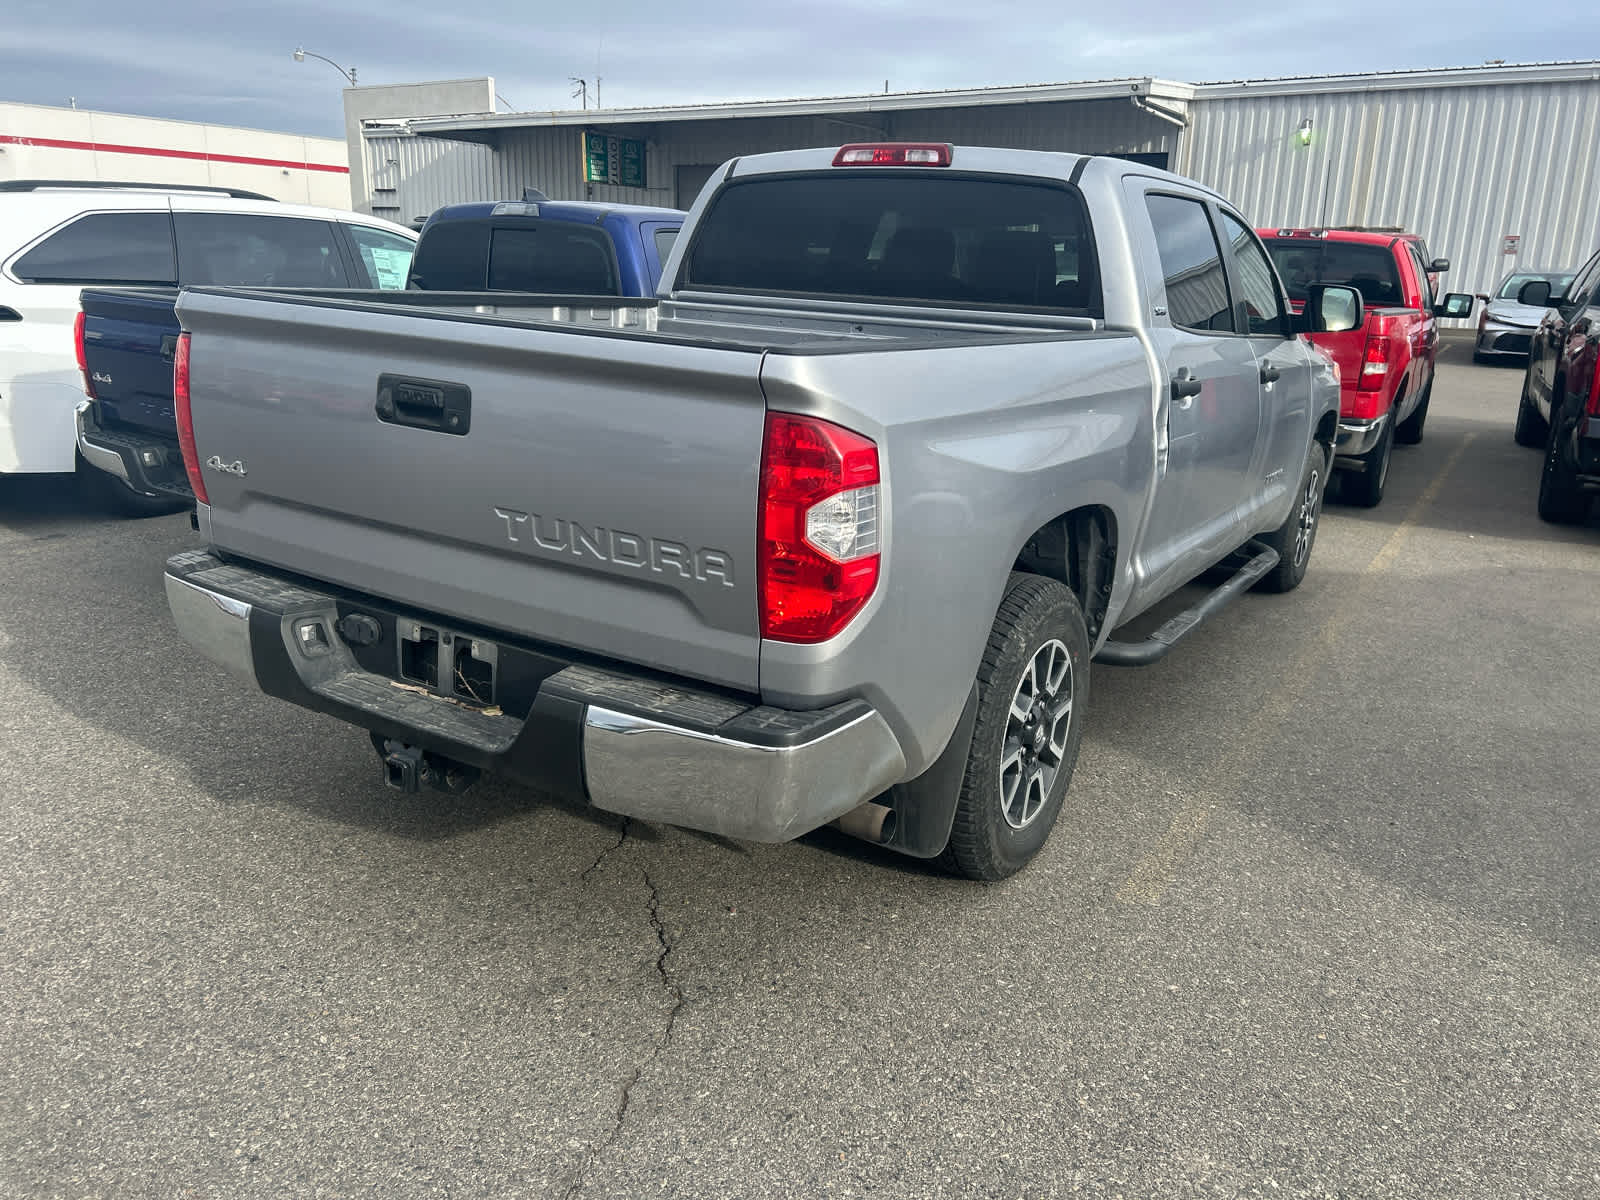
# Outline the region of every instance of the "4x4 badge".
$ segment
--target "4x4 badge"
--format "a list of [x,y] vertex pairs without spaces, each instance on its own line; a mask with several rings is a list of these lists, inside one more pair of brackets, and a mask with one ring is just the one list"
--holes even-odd
[[236,460],[230,463],[224,461],[217,455],[213,455],[204,463],[208,469],[241,477],[247,476],[247,469],[242,460]]

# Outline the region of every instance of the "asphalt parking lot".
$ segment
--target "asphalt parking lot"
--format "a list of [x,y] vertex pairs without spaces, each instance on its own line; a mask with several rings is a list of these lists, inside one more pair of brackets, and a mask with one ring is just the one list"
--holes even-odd
[[1440,369],[1425,443],[1397,449],[1386,500],[1372,512],[1330,505],[1305,586],[1287,597],[1249,596],[1151,669],[1094,671],[1090,727],[1064,817],[1036,865],[993,888],[957,882],[828,832],[782,847],[750,847],[580,811],[495,783],[456,799],[388,793],[364,734],[247,691],[175,638],[159,583],[165,556],[194,543],[185,517],[131,523],[101,519],[50,480],[0,478],[0,995],[0,1195],[53,1197],[1104,1196],[1595,1197],[1600,1177],[1600,519],[1579,530],[1542,525],[1533,509],[1541,458],[1510,440],[1518,370],[1475,366],[1452,344]]

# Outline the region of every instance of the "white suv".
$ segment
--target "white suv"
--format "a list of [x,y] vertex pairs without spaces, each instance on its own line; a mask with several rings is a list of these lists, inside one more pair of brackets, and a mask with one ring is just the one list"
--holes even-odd
[[[81,288],[91,285],[177,286],[187,282],[306,287],[403,288],[416,233],[404,227],[353,212],[285,204],[251,193],[220,189],[45,181],[0,181],[0,473],[72,472],[77,466],[75,407],[84,398],[73,338]],[[205,243],[187,238],[185,213],[207,216]],[[218,259],[219,243],[229,251]]]

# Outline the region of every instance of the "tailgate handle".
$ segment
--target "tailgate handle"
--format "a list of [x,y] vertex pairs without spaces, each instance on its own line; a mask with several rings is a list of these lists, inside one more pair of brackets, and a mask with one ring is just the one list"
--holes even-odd
[[470,430],[471,408],[470,390],[465,385],[384,374],[379,377],[375,411],[379,420],[386,423],[454,435],[465,435]]
[[160,346],[160,355],[163,360],[173,361],[175,357],[175,351],[179,335],[173,334],[162,335]]

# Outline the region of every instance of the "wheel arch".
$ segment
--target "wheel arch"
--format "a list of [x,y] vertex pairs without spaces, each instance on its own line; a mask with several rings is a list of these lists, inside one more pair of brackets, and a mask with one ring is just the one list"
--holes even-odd
[[1091,644],[1098,638],[1110,606],[1116,574],[1119,529],[1115,511],[1105,504],[1085,504],[1061,514],[1044,523],[1027,537],[1015,558],[1013,570],[1057,579],[1073,592],[1082,608]]

